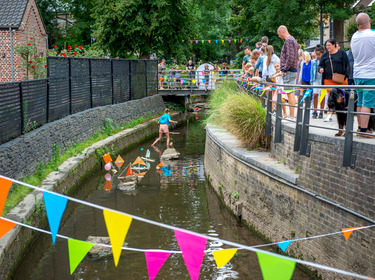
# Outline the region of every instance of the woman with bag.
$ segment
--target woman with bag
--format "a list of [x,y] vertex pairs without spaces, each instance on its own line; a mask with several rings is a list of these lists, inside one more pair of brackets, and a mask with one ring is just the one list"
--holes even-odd
[[[330,39],[326,41],[325,46],[327,50],[322,56],[319,65],[320,69],[319,71],[322,75],[322,85],[347,85],[350,68],[349,61],[348,57],[345,51],[337,48],[336,39]],[[332,121],[332,112],[328,112],[330,113],[324,121]],[[327,89],[327,93],[326,100],[328,100],[329,96],[330,89]]]

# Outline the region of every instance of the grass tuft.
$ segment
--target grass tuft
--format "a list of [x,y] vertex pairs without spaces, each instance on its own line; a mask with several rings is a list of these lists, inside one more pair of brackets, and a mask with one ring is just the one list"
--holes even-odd
[[266,113],[259,99],[255,98],[244,91],[239,89],[236,83],[232,81],[223,84],[210,95],[209,102],[209,109],[207,121],[221,126],[234,135],[241,141],[243,145],[249,148],[264,148],[268,149],[270,145],[270,137],[264,136]]

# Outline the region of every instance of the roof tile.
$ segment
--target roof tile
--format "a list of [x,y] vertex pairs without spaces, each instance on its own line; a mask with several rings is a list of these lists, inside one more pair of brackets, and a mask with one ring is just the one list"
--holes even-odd
[[22,18],[27,5],[28,0],[0,0],[0,28],[15,27],[19,27],[21,23]]

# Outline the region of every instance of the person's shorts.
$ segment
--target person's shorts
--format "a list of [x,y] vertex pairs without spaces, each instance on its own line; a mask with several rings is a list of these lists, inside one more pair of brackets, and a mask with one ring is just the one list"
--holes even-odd
[[[314,86],[313,90],[313,94],[320,94],[321,92],[321,88],[315,88]],[[313,83],[313,85],[321,85],[321,80],[316,79]]]
[[[283,77],[283,82],[284,84],[288,84],[295,85],[296,84],[297,72],[287,71],[285,75],[281,77]],[[286,87],[285,89],[287,89]]]
[[[357,89],[357,90],[358,97],[357,106],[362,107],[371,108],[375,108],[375,90],[363,89]],[[355,85],[375,85],[375,79],[359,79],[355,78],[354,81],[355,81]]]
[[167,124],[160,124],[159,131],[161,133],[165,133],[169,132],[169,129]]

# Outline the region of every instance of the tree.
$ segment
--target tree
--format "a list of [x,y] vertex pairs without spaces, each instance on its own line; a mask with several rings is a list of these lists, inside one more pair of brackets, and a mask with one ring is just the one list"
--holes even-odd
[[181,0],[98,0],[93,12],[96,19],[94,26],[94,36],[98,39],[98,43],[110,52],[112,56],[119,56],[126,57],[127,55],[137,53],[140,58],[148,58],[151,53],[159,51],[166,53],[173,53],[173,49],[178,48],[180,43],[188,37],[192,18],[187,7],[187,1]]

